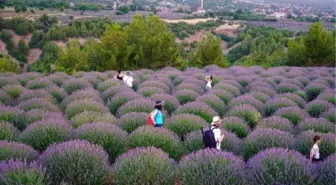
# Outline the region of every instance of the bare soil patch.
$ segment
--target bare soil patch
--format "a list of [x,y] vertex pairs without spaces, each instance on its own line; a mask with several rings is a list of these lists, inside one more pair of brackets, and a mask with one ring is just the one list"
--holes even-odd
[[2,53],[7,54],[8,52],[6,49],[6,43],[4,43],[1,39],[0,42],[0,53]]
[[194,25],[201,22],[207,22],[205,21],[216,20],[212,18],[197,18],[195,19],[161,19],[164,21],[168,23],[173,23],[186,22],[186,23]]
[[40,54],[41,56],[42,52],[40,49],[30,49],[28,53],[27,60],[28,64],[30,64],[30,65],[34,63],[40,59]]

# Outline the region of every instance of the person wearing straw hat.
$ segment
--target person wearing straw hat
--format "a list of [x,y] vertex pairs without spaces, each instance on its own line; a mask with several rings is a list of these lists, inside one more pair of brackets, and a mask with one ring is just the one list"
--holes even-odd
[[210,129],[213,131],[214,136],[216,143],[216,149],[221,150],[221,142],[223,141],[224,137],[225,136],[221,134],[221,132],[220,128],[219,128],[222,122],[222,121],[219,116],[216,116],[212,118],[212,121]]

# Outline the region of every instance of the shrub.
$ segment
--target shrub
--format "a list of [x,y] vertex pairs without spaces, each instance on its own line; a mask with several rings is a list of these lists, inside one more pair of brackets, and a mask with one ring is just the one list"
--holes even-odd
[[204,90],[203,88],[199,86],[194,84],[183,83],[179,85],[175,88],[178,90],[191,90],[195,92],[196,92],[201,95],[204,94]]
[[330,121],[331,122],[336,123],[336,117],[335,112],[336,112],[335,108],[332,108],[327,111],[323,113],[323,117]]
[[282,131],[277,129],[267,128],[259,128],[249,134],[246,139],[244,143],[244,154],[243,154],[245,159],[248,159],[259,152],[269,148],[276,147],[289,148],[293,148],[294,146],[294,138],[290,133]]
[[110,79],[108,80],[107,80],[98,84],[97,89],[98,91],[102,93],[103,92],[108,89],[112,87],[121,85],[122,83],[121,81],[114,79]]
[[313,83],[308,84],[305,88],[304,91],[306,92],[308,100],[311,101],[315,99],[323,90],[328,89],[328,85],[324,84],[322,84],[311,82]]
[[170,89],[169,86],[162,82],[153,80],[149,80],[147,81],[146,81],[140,84],[138,88],[139,89],[141,89],[145,87],[152,87],[161,89],[166,93],[170,93]]
[[7,85],[3,87],[2,86],[2,90],[8,94],[11,98],[16,99],[24,92],[25,88],[20,85],[16,84],[17,85]]
[[230,85],[234,86],[238,88],[240,92],[243,92],[244,91],[244,87],[238,82],[237,81],[232,79],[232,80],[227,79],[223,81],[222,81],[219,83],[218,84],[219,86]]
[[252,185],[258,185],[283,184],[287,184],[306,185],[311,184],[312,177],[312,169],[313,167],[309,160],[296,151],[279,148],[271,148],[273,149],[268,149],[259,153],[253,157],[247,162],[248,172],[247,177],[247,181]]
[[240,138],[245,137],[248,135],[249,129],[247,124],[243,119],[236,117],[224,117],[222,123],[221,127],[235,134]]
[[279,116],[280,116],[289,120],[292,124],[296,125],[300,122],[307,117],[308,117],[308,114],[304,111],[301,109],[297,107],[284,107],[286,108],[281,108],[276,111],[274,115]]
[[236,80],[242,87],[246,87],[251,81],[251,79],[247,76],[238,76]]
[[0,141],[0,161],[8,160],[12,158],[15,159],[23,160],[25,159],[29,161],[33,160],[38,156],[38,152],[36,151],[31,147],[27,145],[17,142],[15,142],[3,140],[4,141]]
[[251,92],[255,92],[253,91],[260,92],[266,94],[270,97],[274,97],[272,96],[276,95],[276,92],[273,88],[260,86],[252,86],[250,90],[248,91]]
[[176,91],[174,96],[178,99],[181,104],[184,104],[195,101],[197,97],[201,96],[196,92],[192,90],[188,90],[184,89],[182,90],[178,90]]
[[156,94],[160,94],[164,93],[164,90],[160,88],[152,87],[141,87],[143,88],[139,88],[138,91],[139,93],[145,97],[149,97]]
[[169,156],[161,150],[153,147],[144,148],[140,147],[129,151],[118,158],[115,163],[113,168],[114,174],[114,183],[119,185],[142,184],[152,184],[169,185],[174,184],[175,180],[175,162],[169,158]]
[[116,118],[111,114],[108,112],[103,113],[99,112],[91,111],[84,111],[72,117],[71,122],[72,120],[72,126],[75,128],[79,127],[79,126],[95,122],[99,122],[112,123],[112,124],[117,122]]
[[20,141],[31,146],[35,149],[41,151],[45,150],[48,146],[54,143],[56,143],[64,141],[67,137],[71,129],[71,128],[66,121],[61,118],[57,118],[59,119],[47,119],[39,121],[29,125],[23,132],[19,134],[18,139]]
[[300,77],[295,77],[294,80],[296,80],[302,83],[304,85],[302,86],[306,86],[310,81],[309,79],[303,76],[298,76]]
[[118,115],[121,116],[122,116],[128,113],[135,112],[143,112],[150,113],[154,108],[155,102],[152,101],[148,99],[135,99],[133,100],[128,102],[121,106],[118,110]]
[[326,91],[319,94],[316,99],[321,100],[323,100],[328,101],[328,102],[333,104],[336,105],[336,99],[334,90],[330,91]]
[[260,119],[261,117],[261,115],[255,107],[251,105],[246,104],[242,104],[240,105],[239,105],[232,107],[228,113],[229,116],[233,116],[238,117],[243,119],[247,122],[250,127],[255,127]]
[[334,108],[334,105],[324,100],[315,100],[307,104],[305,110],[306,108],[307,113],[313,117],[319,118],[317,117],[319,117],[330,108]]
[[34,98],[41,98],[45,100],[50,102],[51,103],[57,103],[57,102],[50,93],[44,90],[39,90],[40,89],[36,90],[27,90],[22,93],[19,98],[19,102],[28,100]]
[[281,94],[282,93],[293,93],[301,89],[300,87],[294,84],[286,82],[282,82],[284,83],[279,83],[281,84],[277,85],[276,91]]
[[107,176],[108,172],[108,156],[106,152],[99,146],[91,144],[87,141],[77,140],[69,141],[49,146],[41,155],[38,160],[38,162],[42,163],[46,168],[47,175],[49,176],[52,185],[57,185],[62,183],[60,182],[66,182],[70,184],[88,184],[103,185]]
[[59,87],[61,87],[64,82],[65,81],[71,78],[70,76],[64,73],[55,73],[50,75],[46,78],[56,84]]
[[93,87],[88,81],[81,79],[69,79],[69,80],[63,83],[62,88],[64,88],[64,89],[69,95],[78,90],[80,90],[88,88],[93,88]]
[[210,123],[211,122],[213,117],[217,115],[217,114],[211,107],[204,103],[200,102],[190,102],[192,103],[188,103],[180,107],[176,110],[175,114],[194,114],[201,117],[202,118],[206,121]]
[[278,98],[270,99],[270,100],[266,102],[265,113],[266,116],[270,116],[274,114],[278,109],[286,107],[291,107],[296,106],[296,103],[293,101],[287,98],[286,98],[276,97]]
[[219,97],[225,104],[228,104],[234,97],[235,96],[231,93],[225,90],[216,89],[212,89],[210,92],[210,93],[215,95]]
[[13,78],[8,76],[9,77],[1,76],[0,77],[0,88],[4,87],[2,86],[11,85],[20,85],[20,82]]
[[148,113],[136,112],[131,112],[133,113],[128,113],[122,116],[119,120],[119,126],[124,130],[129,133],[130,133],[137,129],[138,127],[143,126],[147,124],[147,118],[149,115]]
[[295,102],[300,108],[304,108],[306,104],[305,98],[304,100],[300,95],[292,93],[286,93],[278,95],[278,97],[287,98]]
[[317,167],[317,171],[318,175],[316,179],[315,183],[319,185],[335,185],[335,165],[336,161],[335,158],[335,154],[326,159],[326,160],[320,163]]
[[208,94],[206,95],[204,95],[197,98],[197,101],[202,102],[208,105],[212,108],[221,116],[223,116],[225,113],[227,108],[226,108],[224,103],[221,99],[214,95]]
[[91,111],[96,112],[105,113],[109,112],[108,108],[107,108],[101,103],[95,101],[91,99],[84,99],[82,100],[76,100],[70,103],[67,107],[65,111],[65,113],[70,120],[73,116],[74,116],[85,111]]
[[326,133],[330,132],[335,133],[335,129],[334,124],[323,118],[306,118],[306,119],[299,123],[297,127],[297,131],[298,133],[309,130],[312,130],[317,132]]
[[180,141],[180,140],[176,134],[164,128],[158,128],[146,126],[145,126],[137,128],[130,136],[129,139],[129,147],[133,148],[138,147],[144,147],[151,146],[155,147],[160,148],[165,152],[167,152],[171,157],[175,159],[179,159],[183,151],[182,152],[182,147]]
[[180,104],[178,100],[178,99],[171,95],[167,94],[155,94],[150,97],[153,101],[165,101],[164,105],[164,109],[170,114],[171,114],[176,110],[179,105],[180,107]]
[[19,131],[18,131],[16,127],[15,127],[10,123],[4,121],[0,121],[0,140],[13,140],[16,136]]
[[248,95],[243,95],[238,97],[237,97],[231,100],[230,104],[229,104],[231,108],[237,105],[246,104],[248,104],[254,106],[258,111],[262,113],[264,110],[264,105],[263,103],[252,96]]
[[54,86],[52,85],[56,85],[53,82],[45,78],[37,78],[39,79],[35,79],[27,82],[26,87],[29,89],[44,89]]
[[125,85],[117,85],[119,86],[115,86],[108,89],[104,91],[101,95],[103,99],[105,102],[109,99],[112,98],[117,94],[118,94],[122,92],[126,92],[133,91],[132,89]]
[[264,103],[271,98],[270,97],[270,96],[264,93],[256,91],[253,91],[245,95],[250,95],[263,103]]
[[270,117],[268,117],[261,120],[258,124],[257,128],[272,128],[280,130],[291,133],[294,133],[294,128],[291,122],[288,120],[282,117],[274,116]]
[[167,121],[166,126],[167,128],[177,134],[179,137],[184,138],[185,135],[193,131],[200,130],[201,127],[203,127],[207,126],[207,122],[206,124],[205,120],[198,116],[191,114],[181,114],[179,115],[175,115],[173,116]]
[[4,161],[0,162],[0,173],[2,174],[2,178],[0,179],[0,183],[3,184],[20,185],[24,184],[39,185],[47,185],[47,178],[45,173],[45,169],[40,165],[35,162],[33,162],[29,163],[25,161],[23,162],[18,160],[14,160],[12,159],[8,161]]
[[335,139],[335,134],[329,133],[321,133],[310,131],[305,131],[298,135],[296,139],[295,149],[304,155],[308,158],[310,154],[311,149],[314,143],[313,144],[313,139],[315,135],[318,135],[322,137],[322,141],[320,147],[320,157],[324,159],[329,156],[334,154],[336,152]]
[[83,90],[79,90],[73,93],[69,96],[66,97],[62,102],[60,106],[63,108],[61,109],[66,109],[69,104],[77,100],[89,99],[95,101],[99,103],[104,103],[100,97],[99,93],[93,89],[85,89]]
[[0,103],[4,104],[5,105],[9,105],[13,103],[13,100],[12,99],[7,93],[0,89]]
[[8,122],[12,124],[17,128],[19,129],[23,129],[25,127],[23,122],[22,122],[24,114],[24,111],[18,108],[12,107],[6,107],[0,106],[0,121],[4,121]]
[[126,103],[133,100],[137,99],[141,99],[142,97],[141,95],[136,93],[132,91],[127,91],[125,92],[121,92],[117,94],[113,97],[107,101],[107,105],[110,110],[111,113],[116,114],[119,108],[125,104]]
[[24,128],[34,122],[36,122],[45,119],[54,118],[58,119],[63,117],[63,114],[60,112],[51,112],[46,110],[40,109],[32,109],[24,114]]
[[60,111],[57,106],[46,100],[42,98],[33,98],[28,100],[27,100],[20,103],[17,107],[24,110],[24,111],[28,111],[34,109],[42,109],[54,112],[60,112]]
[[216,84],[213,88],[214,89],[220,89],[225,90],[231,93],[235,96],[239,96],[241,93],[238,87],[235,86],[227,83],[220,83]]
[[273,90],[274,94],[272,92],[272,95],[271,95],[267,93],[265,93],[271,96],[272,96],[277,93],[275,92],[274,88],[275,87],[265,81],[257,80],[258,81],[254,81],[250,83],[249,84],[246,88],[246,89],[250,90],[250,91],[254,89],[256,90],[260,88],[270,89]]
[[182,179],[182,184],[189,185],[219,184],[224,185],[241,185],[246,184],[244,179],[245,173],[245,166],[244,162],[240,158],[235,156],[231,153],[225,152],[221,152],[217,150],[213,149],[204,149],[190,154],[183,158],[179,165],[179,173]]
[[57,103],[61,103],[66,96],[67,98],[67,94],[64,89],[57,87],[50,87],[52,88],[48,88],[47,90],[53,97],[57,102]]
[[[222,133],[225,137],[221,144],[221,149],[227,151],[232,152],[236,154],[240,154],[242,149],[242,140],[239,139],[236,135],[231,133],[224,130],[222,130]],[[190,153],[205,148],[201,131],[199,130],[200,131],[195,131],[190,133],[186,135],[185,140],[183,143],[184,146],[188,153]]]
[[92,143],[97,144],[103,147],[109,154],[111,161],[113,161],[121,154],[125,152],[126,143],[127,139],[127,133],[119,128],[117,125],[112,124],[108,123],[96,122],[95,123],[83,125],[75,130],[74,133],[74,137],[80,139],[86,140]]

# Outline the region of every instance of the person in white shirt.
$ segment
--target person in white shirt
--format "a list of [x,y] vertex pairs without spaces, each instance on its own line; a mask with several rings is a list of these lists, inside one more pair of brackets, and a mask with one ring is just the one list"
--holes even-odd
[[209,76],[207,76],[206,79],[207,83],[206,86],[206,90],[210,90],[212,87],[213,76],[211,75]]
[[310,155],[310,160],[313,162],[317,162],[321,160],[319,149],[319,145],[321,144],[322,138],[320,136],[316,135],[317,136],[314,136],[313,140],[314,144],[311,150]]
[[220,126],[222,121],[219,116],[214,116],[216,117],[213,117],[211,125],[211,130],[213,131],[216,142],[216,149],[221,150],[221,142],[223,141],[224,137],[225,136],[221,134],[221,131],[219,127]]
[[133,85],[133,77],[131,77],[131,72],[128,71],[126,74],[126,75],[123,76],[123,80],[127,86],[131,87],[132,89]]

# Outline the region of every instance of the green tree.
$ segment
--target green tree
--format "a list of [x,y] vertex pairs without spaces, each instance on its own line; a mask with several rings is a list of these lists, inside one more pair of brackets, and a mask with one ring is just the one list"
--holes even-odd
[[308,57],[310,65],[315,66],[319,66],[324,65],[331,64],[335,65],[335,34],[326,30],[323,25],[322,22],[317,22],[313,24],[312,25],[308,33],[304,39],[305,46],[306,50],[306,56]]
[[7,55],[0,57],[0,72],[12,72],[17,73],[19,72],[19,68],[18,63],[17,65],[14,61],[13,63],[13,60]]
[[51,71],[51,65],[55,63],[58,59],[61,52],[61,49],[53,42],[48,42],[44,45],[43,50],[43,52],[41,58],[41,60],[33,64],[32,63],[31,70],[34,71],[45,73],[50,73]]
[[85,52],[81,50],[80,42],[78,40],[74,39],[75,40],[70,40],[68,46],[65,50],[60,53],[60,57],[59,58],[56,62],[56,70],[65,72],[69,74],[71,74],[78,71],[88,71],[89,69],[88,63],[87,60],[87,56]]
[[288,43],[288,50],[287,54],[288,60],[287,59],[286,65],[291,66],[306,66],[307,64],[306,48],[305,47],[304,40],[300,38],[301,39],[295,40],[290,40]]
[[130,6],[130,10],[134,12],[135,10],[136,12],[137,8],[135,4],[131,4]]
[[29,49],[24,40],[21,39],[18,44],[18,48],[21,53],[25,55],[29,55],[28,54]]
[[120,6],[118,9],[118,11],[122,12],[123,14],[127,14],[130,10],[128,6]]
[[42,44],[43,34],[41,32],[37,31],[36,31],[34,32],[33,33],[31,39],[29,43],[29,47],[32,48],[40,48]]
[[205,37],[202,38],[201,42],[199,42],[195,51],[192,55],[190,59],[190,62],[192,66],[201,67],[212,64],[215,64],[222,67],[227,67],[230,65],[229,64],[221,49],[221,40],[217,37],[211,34],[212,33],[207,33]]
[[105,49],[103,44],[92,38],[91,38],[86,41],[83,50],[84,48],[84,51],[87,55],[88,66],[89,70],[98,71],[104,71],[109,70],[116,69],[116,67],[114,63],[109,63],[112,61],[108,59],[109,55],[108,51]]

